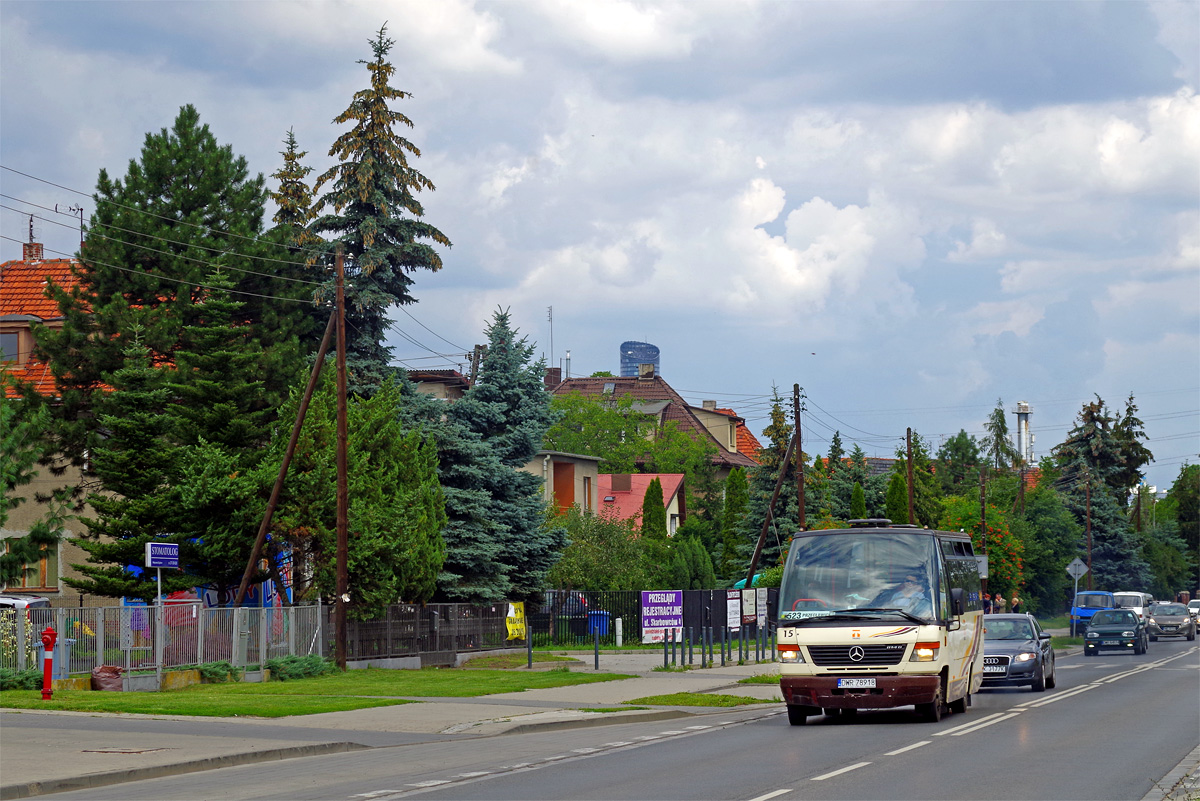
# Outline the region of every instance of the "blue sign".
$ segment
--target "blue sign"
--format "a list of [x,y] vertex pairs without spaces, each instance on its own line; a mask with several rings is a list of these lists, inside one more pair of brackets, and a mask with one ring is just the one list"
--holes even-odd
[[179,568],[179,545],[175,543],[164,543],[146,542],[145,547],[145,566],[149,568]]

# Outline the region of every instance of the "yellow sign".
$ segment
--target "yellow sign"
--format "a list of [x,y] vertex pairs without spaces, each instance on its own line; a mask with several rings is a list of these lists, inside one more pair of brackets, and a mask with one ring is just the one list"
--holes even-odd
[[508,634],[507,640],[524,640],[526,636],[526,620],[523,602],[508,603],[506,622]]

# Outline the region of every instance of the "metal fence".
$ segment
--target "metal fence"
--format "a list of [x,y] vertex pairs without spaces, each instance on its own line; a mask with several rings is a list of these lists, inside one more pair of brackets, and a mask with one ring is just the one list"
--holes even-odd
[[[199,602],[166,602],[164,606],[0,609],[0,669],[40,668],[41,633],[48,625],[56,631],[55,677],[86,673],[101,665],[117,665],[134,672],[226,661],[237,667],[260,666],[273,657],[334,654],[334,608],[327,605],[261,608],[204,608]],[[507,605],[432,604],[424,606],[392,605],[380,620],[347,622],[347,659],[352,662],[417,657],[422,665],[454,665],[458,653],[527,646],[526,639],[509,639],[506,623]],[[527,607],[527,627],[534,646],[589,647],[596,643],[615,645],[619,627],[625,644],[641,643],[641,592],[548,591],[542,604]],[[710,627],[720,641],[755,637],[754,625],[735,630],[726,626],[726,590],[689,590],[684,592],[684,627],[692,629],[695,637]],[[771,619],[776,590],[769,591],[767,619]]]
[[[578,591],[552,590],[546,592],[543,604],[527,609],[529,629],[535,646],[550,646],[575,647],[592,645],[598,637],[602,645],[617,645],[617,620],[621,621],[620,627],[623,645],[641,643],[643,639],[641,623],[641,591]],[[727,625],[726,603],[727,589],[713,590],[683,590],[683,627],[692,629],[694,636],[699,637],[700,630],[713,628],[718,638],[737,639],[743,636],[754,637],[756,626],[733,628]],[[767,619],[773,620],[778,590],[770,587],[767,593]]]
[[0,609],[0,667],[17,670],[40,667],[41,633],[48,625],[57,632],[55,677],[74,673],[87,673],[99,665],[118,665],[129,671],[151,670],[222,661],[238,666],[259,665],[274,657],[320,653],[322,612],[317,606],[273,608],[204,608],[198,603],[168,603],[162,607],[127,607]]

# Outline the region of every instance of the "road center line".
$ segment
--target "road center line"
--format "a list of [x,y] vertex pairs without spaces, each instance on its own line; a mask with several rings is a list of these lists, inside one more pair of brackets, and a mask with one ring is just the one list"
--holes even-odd
[[888,756],[893,756],[927,745],[933,741],[925,740],[904,747],[902,748],[884,753]]
[[871,762],[859,762],[817,777],[812,777],[811,781],[822,781],[835,776],[863,767],[872,764]]
[[961,729],[973,727],[979,724],[994,718],[998,717],[1003,713],[994,713],[992,714],[971,722],[952,728],[942,731],[936,732],[931,736],[942,736],[954,733]]
[[766,801],[770,799],[786,793],[791,792],[791,789],[780,789],[752,799],[749,801]]
[[1019,713],[1014,712],[1002,716],[996,719],[988,721],[960,731],[955,732],[954,736],[960,736],[971,733],[980,729],[988,727],[992,725],[1018,716]]

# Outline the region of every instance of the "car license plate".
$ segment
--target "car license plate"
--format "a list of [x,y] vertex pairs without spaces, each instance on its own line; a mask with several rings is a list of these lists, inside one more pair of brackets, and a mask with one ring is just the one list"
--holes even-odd
[[1176,630],[1176,626],[1163,626],[1163,631],[1169,632],[1173,632]]
[[1006,666],[1002,665],[984,665],[984,673],[1000,673],[1002,674],[1007,672]]
[[839,678],[837,684],[838,688],[876,688],[876,678]]
[[1104,645],[1120,645],[1122,641],[1118,640],[1103,640],[1102,643]]

